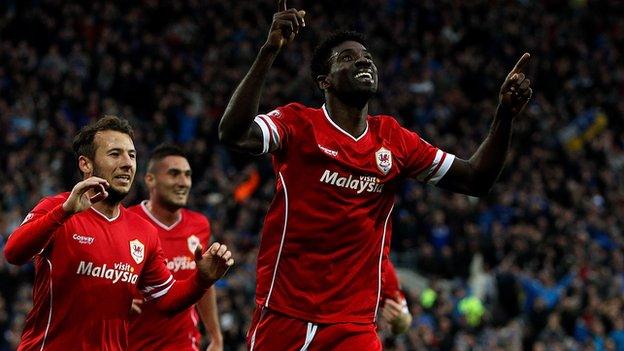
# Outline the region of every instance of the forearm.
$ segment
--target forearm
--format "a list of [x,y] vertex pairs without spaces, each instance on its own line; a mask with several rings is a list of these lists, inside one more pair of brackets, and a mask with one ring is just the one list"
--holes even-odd
[[222,335],[220,327],[216,299],[216,289],[212,285],[200,300],[197,306],[201,319],[212,342],[222,343]]
[[46,214],[20,226],[9,236],[4,251],[7,262],[18,265],[26,263],[35,255],[42,251],[52,238],[52,233],[60,226],[61,226],[70,215],[63,209],[62,205],[58,205]]
[[487,137],[468,161],[470,165],[475,171],[473,179],[480,189],[490,189],[498,177],[502,169],[505,162],[511,139],[512,131],[512,117],[502,109],[498,108]]
[[155,300],[155,304],[156,308],[165,313],[172,315],[180,312],[192,306],[203,296],[214,281],[210,282],[206,281],[196,272],[190,277],[184,280],[176,281],[168,292],[163,296]]
[[223,142],[234,145],[248,134],[254,118],[258,113],[259,104],[262,91],[266,78],[274,60],[279,51],[263,46],[260,51],[248,73],[237,87],[226,108],[219,125],[219,139]]

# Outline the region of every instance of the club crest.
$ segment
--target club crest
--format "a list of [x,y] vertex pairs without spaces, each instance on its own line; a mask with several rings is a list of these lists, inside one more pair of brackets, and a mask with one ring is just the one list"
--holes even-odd
[[139,264],[143,262],[145,255],[145,251],[144,244],[139,241],[138,239],[135,239],[129,242],[130,246],[130,252],[132,257],[137,264]]
[[392,155],[390,151],[383,147],[381,147],[375,154],[375,158],[378,169],[385,175],[389,172],[392,166]]
[[192,235],[187,238],[187,244],[189,249],[192,254],[193,252],[194,254],[195,250],[200,243],[200,241],[198,237],[194,235]]

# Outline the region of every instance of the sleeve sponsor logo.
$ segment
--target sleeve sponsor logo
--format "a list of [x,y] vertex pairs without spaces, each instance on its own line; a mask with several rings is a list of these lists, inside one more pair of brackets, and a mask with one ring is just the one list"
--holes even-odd
[[33,218],[34,214],[31,212],[32,213],[28,213],[26,217],[24,219],[20,225],[22,225],[29,221],[29,220]]
[[114,284],[121,282],[131,283],[136,285],[139,275],[134,273],[134,267],[127,263],[120,262],[114,264],[112,268],[107,266],[107,264],[100,265],[96,265],[92,262],[80,261],[76,274],[88,276],[110,280]]
[[320,182],[343,188],[354,190],[358,195],[364,192],[373,193],[381,193],[385,184],[381,184],[378,178],[374,176],[363,176],[355,177],[351,174],[347,175],[341,175],[337,172],[332,172],[326,169],[320,178]]
[[272,118],[278,118],[282,116],[282,113],[278,110],[277,109],[272,111],[266,114],[268,115],[268,116]]
[[137,239],[135,239],[129,242],[130,246],[130,253],[135,262],[138,264],[142,263],[144,259],[145,255],[145,249],[144,244]]

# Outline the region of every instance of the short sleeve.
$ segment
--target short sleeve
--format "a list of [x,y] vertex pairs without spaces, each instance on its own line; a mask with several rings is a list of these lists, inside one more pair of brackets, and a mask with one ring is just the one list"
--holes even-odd
[[416,133],[408,130],[402,127],[398,126],[399,130],[402,150],[405,162],[405,170],[409,176],[425,183],[437,184],[450,168],[455,158],[454,155],[441,150],[425,141]]
[[159,238],[156,236],[155,240],[153,243],[149,255],[142,272],[139,284],[139,289],[146,300],[151,300],[165,295],[171,288],[175,280],[165,264],[164,254],[162,250]]
[[255,117],[254,121],[259,127],[262,132],[263,138],[263,142],[262,155],[272,150],[278,151],[286,148],[289,140],[292,136],[294,128],[293,127],[297,118],[297,114],[295,106],[297,104],[290,104],[285,106],[279,107],[266,114],[260,114]]

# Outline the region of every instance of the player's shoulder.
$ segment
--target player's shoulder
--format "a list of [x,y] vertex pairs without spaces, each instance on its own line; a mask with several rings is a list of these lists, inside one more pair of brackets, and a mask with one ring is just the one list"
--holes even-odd
[[400,123],[397,120],[394,116],[383,114],[379,114],[377,115],[373,115],[368,117],[368,122],[371,124],[375,124],[380,126],[396,128],[397,127],[401,127]]
[[125,213],[126,219],[128,221],[131,223],[133,228],[139,228],[144,229],[147,234],[152,235],[152,234],[157,235],[157,230],[152,223],[143,216],[137,211],[136,206],[130,206],[132,207],[123,209]]
[[406,130],[399,122],[395,117],[390,115],[381,114],[379,115],[369,116],[368,120],[369,126],[371,129],[385,138],[391,138],[397,136],[402,131]]
[[210,222],[209,221],[206,216],[199,212],[185,208],[183,208],[182,211],[183,216],[188,222],[200,224],[207,224]]
[[38,209],[51,209],[65,202],[69,196],[71,192],[63,192],[61,193],[56,194],[48,196],[47,196],[41,199],[35,208]]
[[142,217],[143,217],[144,211],[141,203],[127,207],[126,209],[128,212],[136,214]]
[[293,102],[282,106],[278,107],[274,110],[268,113],[268,116],[272,118],[276,118],[285,117],[283,118],[302,116],[308,116],[317,113],[321,110],[318,108],[309,107],[297,102]]

